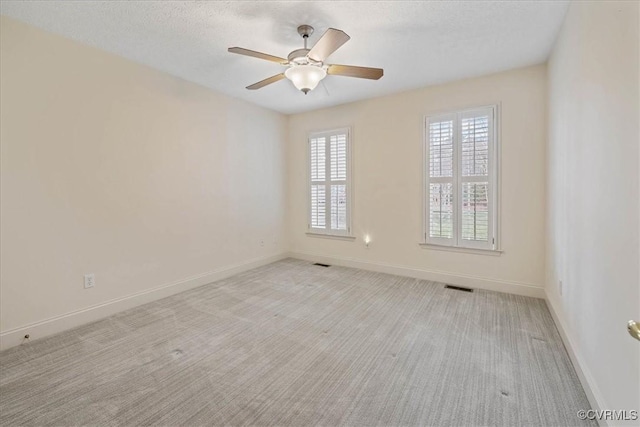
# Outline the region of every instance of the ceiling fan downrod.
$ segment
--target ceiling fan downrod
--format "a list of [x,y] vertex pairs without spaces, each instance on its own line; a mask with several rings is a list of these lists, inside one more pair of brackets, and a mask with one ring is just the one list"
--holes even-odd
[[297,28],[297,32],[303,37],[304,43],[304,49],[307,49],[307,41],[310,35],[314,33],[314,29],[312,26],[304,24],[305,25],[301,25]]

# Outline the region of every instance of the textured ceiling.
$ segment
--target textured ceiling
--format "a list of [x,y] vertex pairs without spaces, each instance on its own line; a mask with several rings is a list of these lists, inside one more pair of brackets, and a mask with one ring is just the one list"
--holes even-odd
[[[350,2],[202,1],[4,1],[0,3],[1,14],[102,49],[211,88],[217,91],[285,113],[301,112],[430,85],[544,62],[548,56],[568,6],[567,1],[504,1],[432,2],[400,1]],[[384,68],[386,75],[379,81],[329,76],[313,91],[305,96],[285,80],[256,91],[248,91],[244,87],[284,70],[279,64],[228,53],[227,47],[238,46],[285,57],[290,51],[302,47],[302,40],[296,32],[297,26],[305,23],[314,26],[316,31],[309,40],[311,46],[328,27],[343,29],[352,39],[330,57],[326,62]]]

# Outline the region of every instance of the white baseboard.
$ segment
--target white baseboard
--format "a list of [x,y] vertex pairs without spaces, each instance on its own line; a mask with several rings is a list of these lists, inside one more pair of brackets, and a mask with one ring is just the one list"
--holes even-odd
[[[599,389],[584,360],[580,355],[574,342],[571,338],[567,325],[562,316],[560,315],[552,298],[545,292],[545,299],[550,312],[559,332],[572,363],[591,406],[591,409],[600,410],[610,408],[605,402],[603,397]],[[605,427],[609,425],[606,420],[597,420],[600,426]]]
[[530,284],[500,280],[468,275],[408,267],[360,260],[348,258],[340,258],[304,252],[290,252],[288,255],[293,258],[366,270],[427,280],[468,287],[520,295],[544,299],[545,295],[543,287]]
[[25,334],[31,335],[29,341],[48,336],[101,319],[125,310],[150,302],[173,295],[180,292],[217,281],[254,268],[287,258],[285,253],[277,255],[257,258],[241,263],[220,268],[212,271],[123,297],[47,319],[9,330],[0,333],[0,351],[23,343]]

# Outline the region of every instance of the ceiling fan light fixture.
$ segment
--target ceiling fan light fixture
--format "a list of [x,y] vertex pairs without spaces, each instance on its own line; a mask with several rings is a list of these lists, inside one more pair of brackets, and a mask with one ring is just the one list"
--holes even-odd
[[322,67],[313,65],[293,65],[284,72],[286,78],[290,80],[297,89],[300,90],[306,94],[310,91],[316,88],[319,82],[326,77],[327,73]]
[[238,47],[232,47],[228,49],[229,52],[275,62],[288,67],[285,71],[245,87],[249,90],[256,90],[286,78],[290,80],[296,88],[306,94],[317,87],[318,83],[328,75],[360,78],[378,80],[383,76],[383,69],[345,65],[327,64],[326,59],[351,38],[344,31],[333,28],[328,28],[318,41],[310,49],[306,46],[308,38],[314,31],[313,27],[306,25],[300,25],[297,30],[299,35],[304,39],[304,47],[290,52],[287,59],[277,56]]

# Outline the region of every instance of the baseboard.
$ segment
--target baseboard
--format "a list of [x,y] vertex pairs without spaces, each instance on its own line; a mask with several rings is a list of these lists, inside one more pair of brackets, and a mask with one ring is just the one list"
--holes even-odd
[[[582,357],[580,355],[575,344],[570,335],[566,324],[556,307],[552,298],[545,292],[545,299],[550,312],[562,339],[565,347],[583,388],[591,406],[591,409],[600,410],[610,408],[605,402],[603,397],[598,388],[595,381]],[[606,420],[598,420],[599,426],[609,426]]]
[[257,258],[241,263],[221,268],[195,276],[123,297],[47,319],[0,333],[0,350],[23,344],[25,335],[30,334],[30,341],[48,336],[107,317],[130,308],[170,296],[183,291],[214,282],[257,267],[281,260],[287,257],[285,253],[277,255]]
[[431,270],[422,269],[360,260],[349,258],[340,258],[304,252],[289,252],[289,257],[311,261],[348,267],[427,280],[462,286],[527,296],[544,299],[545,296],[543,287],[530,284],[507,281],[468,275]]

